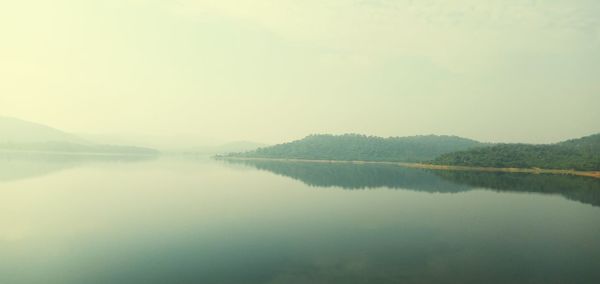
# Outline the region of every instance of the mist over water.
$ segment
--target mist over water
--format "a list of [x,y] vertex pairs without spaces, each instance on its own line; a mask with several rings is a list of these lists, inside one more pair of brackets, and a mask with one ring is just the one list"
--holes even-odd
[[473,0],[397,1],[293,1],[266,0],[259,4],[236,0],[194,0],[162,1],[110,0],[89,2],[28,0],[24,1],[4,1],[0,5],[1,60],[0,114],[42,123],[106,143],[127,144],[166,149],[211,145],[243,140],[272,144],[298,139],[312,133],[361,133],[382,136],[401,136],[435,134],[457,135],[487,142],[549,143],[600,132],[600,118],[597,76],[600,72],[600,3],[588,0],[524,1]]

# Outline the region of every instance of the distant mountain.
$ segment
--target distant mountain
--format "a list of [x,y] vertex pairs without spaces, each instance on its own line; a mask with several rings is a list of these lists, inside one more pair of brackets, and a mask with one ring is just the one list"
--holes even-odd
[[57,129],[44,125],[13,118],[0,116],[0,150],[5,151],[59,153],[118,154],[132,154],[141,155],[156,154],[157,151],[147,148],[131,146],[98,144],[90,142],[79,137]]
[[199,154],[223,154],[243,152],[252,151],[267,145],[265,144],[248,141],[236,141],[218,145],[210,146],[196,147],[189,151],[188,152]]
[[88,144],[90,143],[76,136],[48,126],[36,123],[26,121],[15,118],[0,116],[0,144],[40,143],[53,142],[63,142],[83,144]]
[[311,135],[299,140],[287,143],[256,149],[258,150],[228,155],[236,157],[277,158],[319,160],[350,160],[373,161],[389,161],[418,162],[430,160],[447,153],[469,149],[483,145],[482,143],[469,139],[453,136],[438,136],[434,135],[405,137],[392,137],[386,138],[353,134],[345,134],[343,135]]
[[528,144],[500,144],[488,147],[476,148],[458,152],[445,154],[433,160],[433,164],[486,167],[505,167],[528,168],[567,169],[595,171],[600,171],[600,134],[596,134],[590,136],[566,141],[554,144],[534,145]]
[[73,133],[77,136],[87,140],[102,144],[109,144],[132,145],[156,149],[169,153],[193,152],[201,148],[220,144],[223,142],[210,137],[203,137],[201,133],[183,134],[164,133],[146,134],[133,132],[99,133]]

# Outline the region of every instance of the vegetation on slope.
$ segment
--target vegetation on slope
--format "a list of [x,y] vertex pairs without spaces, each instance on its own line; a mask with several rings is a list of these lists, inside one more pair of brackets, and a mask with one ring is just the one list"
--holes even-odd
[[343,135],[311,135],[296,141],[258,149],[250,152],[232,154],[229,156],[240,157],[294,159],[323,160],[337,160],[388,161],[419,162],[431,160],[443,154],[464,150],[483,145],[477,141],[453,136],[439,136],[431,135],[427,136],[395,137],[386,138],[353,134],[345,134]]
[[535,168],[558,169],[570,169],[588,171],[596,171],[600,170],[600,134],[596,134],[589,136],[554,144],[540,145],[518,144],[500,144],[488,147],[482,147],[451,153],[444,154],[433,160],[433,164],[466,166],[487,167],[496,167]]

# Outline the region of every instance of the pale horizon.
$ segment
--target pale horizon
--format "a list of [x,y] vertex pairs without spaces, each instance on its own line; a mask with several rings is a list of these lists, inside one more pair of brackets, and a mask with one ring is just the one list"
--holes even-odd
[[61,0],[57,1],[10,1],[0,4],[1,55],[0,114],[47,125],[72,133],[110,136],[173,137],[186,140],[223,142],[244,140],[272,144],[301,138],[314,133],[358,133],[377,136],[454,135],[489,142],[549,143],[600,133],[600,83],[600,3],[593,1],[459,1],[327,1],[108,1],[88,2]]

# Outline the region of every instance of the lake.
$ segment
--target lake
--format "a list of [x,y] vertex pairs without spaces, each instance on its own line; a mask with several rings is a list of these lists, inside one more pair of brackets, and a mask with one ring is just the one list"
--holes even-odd
[[600,179],[562,176],[460,172],[438,172],[385,165],[371,165],[252,161],[221,161],[203,157],[160,157],[156,158],[4,154],[0,155],[0,283],[14,284],[127,283],[600,283]]

